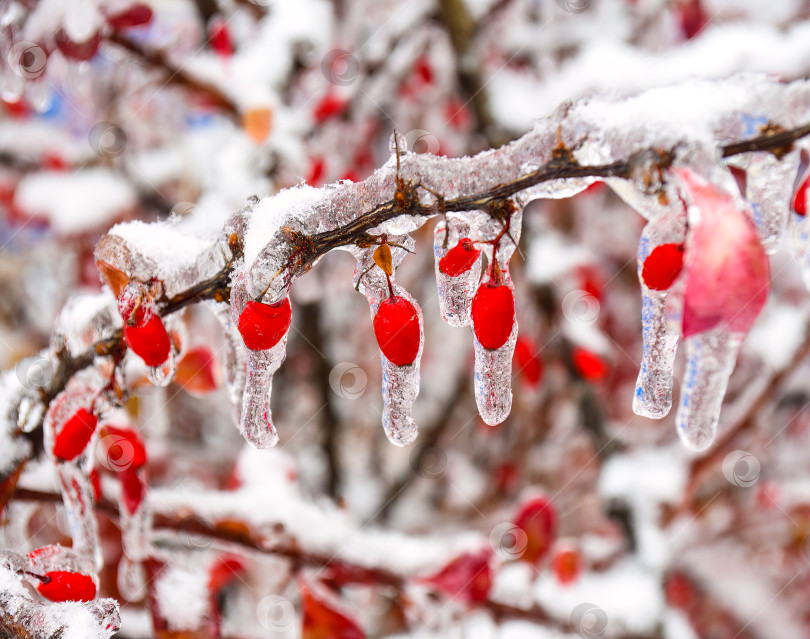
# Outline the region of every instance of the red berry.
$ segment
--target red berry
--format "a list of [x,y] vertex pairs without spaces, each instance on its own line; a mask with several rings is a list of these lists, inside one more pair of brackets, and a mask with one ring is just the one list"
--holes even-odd
[[566,585],[575,581],[579,576],[582,570],[582,558],[580,552],[575,546],[567,544],[561,545],[555,551],[551,563],[556,577],[559,583]]
[[537,345],[530,338],[523,336],[518,336],[515,349],[515,360],[520,374],[529,386],[536,386],[541,380],[543,372],[543,364],[542,360],[539,356]]
[[474,331],[477,340],[483,347],[491,350],[498,349],[506,343],[512,331],[515,313],[514,298],[512,290],[507,285],[493,285],[485,283],[480,285],[473,299],[471,312]]
[[480,250],[475,248],[474,244],[470,238],[463,238],[439,260],[439,270],[443,273],[452,277],[458,276],[470,270],[480,254]]
[[220,17],[216,16],[212,20],[209,25],[210,42],[212,49],[222,56],[226,57],[230,56],[235,52],[226,21]]
[[684,249],[682,244],[670,243],[657,246],[648,256],[643,264],[641,277],[646,286],[653,290],[665,290],[669,288],[682,270],[683,263]]
[[670,606],[677,609],[688,611],[696,601],[697,594],[691,581],[683,574],[676,572],[669,575],[665,580],[665,597]]
[[121,493],[124,505],[127,511],[130,515],[134,514],[143,500],[144,492],[144,485],[137,471],[132,466],[119,473],[119,478],[121,485]]
[[342,114],[348,104],[346,100],[332,93],[328,93],[319,101],[315,107],[313,115],[316,122],[321,123],[331,118]]
[[374,332],[379,346],[385,357],[395,365],[402,366],[412,364],[417,356],[421,340],[421,333],[418,315],[415,307],[410,301],[400,296],[394,296],[388,298],[381,303],[373,321]]
[[597,355],[581,347],[575,347],[572,352],[572,361],[579,375],[584,379],[590,381],[601,381],[606,377],[608,370],[607,364]]
[[44,574],[50,581],[38,583],[37,589],[42,596],[54,602],[77,601],[90,601],[94,599],[96,594],[96,586],[90,576],[74,572],[60,571],[51,571]]
[[129,347],[150,367],[160,366],[168,358],[171,347],[170,339],[162,322],[158,315],[153,315],[142,328],[135,325],[125,325],[123,330],[124,338]]
[[807,196],[807,192],[810,187],[810,174],[808,177],[802,182],[795,195],[792,208],[798,214],[802,216],[806,216],[807,210],[806,202]]
[[101,40],[100,32],[97,32],[85,42],[78,43],[71,40],[61,28],[55,36],[56,45],[65,57],[77,60],[84,61],[90,60],[96,53],[99,47]]
[[108,24],[114,29],[119,30],[148,24],[152,19],[154,13],[148,5],[137,3],[124,10],[106,17]]
[[238,329],[246,346],[251,350],[260,351],[271,349],[282,339],[289,329],[291,322],[291,306],[289,300],[286,298],[276,304],[266,304],[256,301],[249,301],[239,318]]
[[524,503],[515,518],[514,524],[526,534],[526,548],[521,556],[522,560],[536,565],[547,555],[556,537],[557,523],[557,514],[553,503],[545,497],[537,497]]
[[91,485],[93,497],[93,502],[99,502],[103,495],[101,484],[100,476],[96,468],[94,466],[89,473],[89,477]]
[[64,424],[56,436],[53,448],[53,453],[56,458],[69,462],[79,456],[86,447],[95,431],[98,421],[97,417],[90,411],[85,408],[79,408]]
[[130,428],[111,426],[103,427],[103,437],[100,443],[108,448],[102,451],[109,459],[108,467],[114,470],[122,470],[129,467],[136,469],[143,467],[147,462],[145,446],[139,434]]

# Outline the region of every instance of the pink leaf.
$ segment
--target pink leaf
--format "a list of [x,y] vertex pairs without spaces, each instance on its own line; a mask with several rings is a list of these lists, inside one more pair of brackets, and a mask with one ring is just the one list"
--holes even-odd
[[698,216],[690,215],[690,231],[687,239],[685,289],[683,317],[683,336],[687,337],[719,327],[730,332],[746,333],[752,326],[767,300],[770,285],[769,262],[750,217],[736,205],[732,197],[687,169],[679,169],[675,171],[682,181],[688,202],[700,212]]
[[487,548],[477,553],[466,553],[454,559],[437,573],[433,575],[422,579],[422,581],[448,596],[462,602],[479,602],[486,601],[492,584],[492,575],[490,565],[491,550]]

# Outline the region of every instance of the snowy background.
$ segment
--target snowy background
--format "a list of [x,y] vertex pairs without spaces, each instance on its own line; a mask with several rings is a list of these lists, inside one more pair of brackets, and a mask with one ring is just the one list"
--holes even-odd
[[[331,252],[292,286],[293,321],[284,364],[274,376],[272,401],[279,446],[261,451],[248,447],[235,426],[223,372],[227,343],[211,305],[188,306],[172,326],[184,345],[174,383],[154,387],[142,365],[129,368],[126,406],[104,416],[106,424],[139,431],[147,452],[143,520],[124,517],[119,477],[102,445],[87,459],[99,481],[95,514],[103,559],[97,595],[120,601],[121,637],[463,637],[801,638],[810,635],[810,367],[802,357],[810,314],[805,278],[787,240],[770,255],[771,295],[742,348],[726,393],[717,444],[702,452],[688,451],[676,433],[675,412],[657,421],[633,414],[633,398],[642,352],[637,250],[645,220],[602,182],[571,197],[534,200],[524,208],[520,248],[511,261],[518,326],[511,415],[498,427],[484,424],[475,405],[471,331],[443,323],[434,275],[433,220],[411,232],[416,252],[403,260],[396,279],[421,304],[424,326],[421,387],[413,412],[420,436],[408,447],[391,446],[380,426],[382,376],[366,300],[354,290],[355,259],[347,252]],[[567,101],[597,96],[570,116],[643,141],[709,138],[699,126],[742,102],[791,127],[810,121],[809,98],[781,111],[777,86],[810,75],[810,1],[794,0],[151,0],[147,5],[121,0],[0,0],[0,367],[26,388],[53,369],[35,365],[55,330],[82,342],[81,329],[106,308],[94,252],[97,242],[113,225],[138,221],[166,224],[121,226],[118,235],[151,253],[173,294],[203,278],[200,271],[181,272],[251,195],[267,197],[291,186],[363,181],[391,158],[389,139],[396,128],[413,152],[461,158],[517,139]],[[19,553],[72,541],[58,474],[38,430],[21,436],[4,418],[0,449],[0,548]],[[73,603],[41,608],[35,625],[73,637],[109,636],[108,609]],[[0,562],[0,616],[7,619],[38,597],[8,559]],[[787,188],[807,165],[807,140],[795,148]],[[678,353],[672,403],[680,402],[685,363]],[[612,101],[644,92],[650,97],[611,112]],[[92,296],[59,312],[77,292]],[[726,142],[751,133],[730,127]]]

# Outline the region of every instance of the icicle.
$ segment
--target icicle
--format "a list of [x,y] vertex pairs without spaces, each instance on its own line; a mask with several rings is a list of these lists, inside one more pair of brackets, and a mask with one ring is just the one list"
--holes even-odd
[[225,383],[232,404],[234,421],[237,426],[241,424],[241,413],[246,377],[246,351],[236,326],[231,319],[230,310],[227,304],[211,301],[208,305],[222,326],[224,335],[224,355],[222,365]]
[[246,379],[241,412],[240,430],[244,438],[255,448],[262,449],[273,447],[278,441],[277,431],[272,421],[271,408],[271,396],[273,376],[286,358],[286,334],[275,347],[266,351],[247,351]]
[[173,346],[169,352],[169,356],[163,364],[148,368],[148,379],[156,386],[163,387],[167,386],[174,380],[177,369],[177,356]]
[[103,564],[98,535],[97,523],[93,509],[93,492],[89,474],[91,468],[89,450],[93,449],[95,438],[94,430],[88,430],[85,426],[95,426],[95,417],[92,422],[85,420],[68,439],[68,445],[79,447],[84,441],[84,449],[70,451],[76,456],[68,461],[59,460],[54,453],[55,443],[65,441],[57,439],[57,434],[71,418],[75,418],[79,411],[86,411],[91,414],[99,391],[82,383],[77,375],[66,389],[54,399],[46,415],[44,426],[45,449],[58,471],[65,510],[75,551],[86,556],[99,570]]
[[726,332],[719,329],[696,335],[686,339],[686,369],[681,389],[681,401],[677,416],[677,430],[685,445],[697,451],[702,451],[708,448],[714,440],[720,412],[729,379],[734,367],[739,350],[744,338],[744,334]]
[[120,559],[117,572],[117,588],[124,599],[131,602],[135,602],[143,600],[147,594],[145,569],[142,562],[138,562],[131,560],[125,553]]
[[745,168],[746,188],[745,197],[751,205],[757,231],[766,252],[772,254],[778,251],[788,221],[790,204],[793,188],[793,183],[799,163],[799,155],[797,151],[779,159],[769,153],[754,153],[741,156],[739,160]]
[[[424,343],[423,320],[420,307],[413,298],[391,278],[391,290],[384,272],[374,261],[375,247],[365,249],[353,249],[358,261],[353,280],[368,301],[373,323],[377,317],[382,305],[390,302],[392,290],[394,298],[402,298],[402,307],[410,312],[415,312],[418,323],[418,347],[410,343],[412,353],[406,357],[411,363],[396,365],[381,351],[383,407],[382,422],[385,434],[392,443],[403,447],[414,441],[418,434],[418,427],[412,418],[412,406],[419,391],[420,375],[420,361]],[[392,274],[407,252],[393,245],[406,246],[409,250],[413,245],[413,239],[408,236],[387,236],[391,247],[391,268]],[[409,316],[409,326],[414,329],[413,316]],[[375,335],[379,341],[380,335],[375,324]],[[416,334],[411,334],[410,338],[417,338]]]
[[[512,328],[506,341],[497,348],[485,348],[476,336],[476,311],[473,307],[473,326],[475,361],[474,366],[474,384],[476,403],[480,414],[485,423],[494,426],[504,421],[511,411],[512,393],[511,389],[512,371],[512,362],[518,330],[516,313],[513,313]],[[482,283],[490,277],[493,259],[497,260],[497,264],[501,274],[503,286],[507,287],[513,296],[514,288],[508,269],[508,264],[520,238],[523,209],[519,208],[510,214],[509,233],[502,236],[494,253],[490,244],[485,246],[488,262],[487,272],[483,275]],[[503,222],[490,218],[481,226],[481,237],[490,240],[497,238],[504,228]]]
[[[150,557],[151,514],[148,508],[146,499],[143,495],[134,512],[130,513],[127,500],[123,497],[123,488],[119,503],[119,521],[121,529],[123,555],[118,566],[118,588],[124,598],[130,601],[138,601],[144,598],[146,594],[145,572],[142,563]],[[138,471],[130,470],[129,472],[142,473],[142,470]]]
[[[802,278],[806,288],[810,289],[810,222],[807,215],[807,204],[810,199],[810,177],[805,160],[794,179],[794,191],[791,198],[789,215],[791,243],[792,252],[801,269]],[[795,209],[798,205],[799,210]]]
[[[686,214],[679,202],[670,208],[667,213],[651,220],[643,230],[638,249],[638,271],[642,300],[641,318],[643,347],[641,364],[633,399],[633,410],[636,414],[658,420],[670,412],[672,401],[673,372],[680,330],[676,320],[680,314],[679,306],[682,301],[683,287],[676,282],[663,290],[656,290],[645,283],[643,275],[643,265],[655,248],[681,247],[684,243]],[[664,272],[676,265],[666,263],[661,265]]]
[[97,524],[93,508],[93,489],[87,473],[76,464],[69,462],[57,464],[62,488],[62,495],[74,550],[88,557],[93,563],[96,572],[103,568],[103,559],[99,541]]
[[480,248],[471,242],[466,245],[460,244],[461,240],[468,239],[474,241],[478,239],[478,229],[473,214],[469,214],[465,217],[448,213],[446,220],[439,220],[434,231],[434,246],[435,268],[441,315],[449,325],[457,327],[469,325],[471,305],[481,273],[481,265]]

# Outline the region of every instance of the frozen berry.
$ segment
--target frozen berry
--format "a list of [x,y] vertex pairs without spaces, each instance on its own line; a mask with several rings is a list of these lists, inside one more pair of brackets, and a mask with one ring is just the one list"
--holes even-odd
[[275,304],[266,304],[256,301],[249,301],[239,318],[238,328],[245,344],[250,350],[261,351],[271,349],[286,335],[291,323],[291,306],[289,300],[285,299]]
[[810,187],[810,175],[808,175],[797,190],[793,202],[792,208],[798,215],[805,216],[807,212],[806,199],[807,201],[807,192]]
[[385,357],[395,365],[402,366],[412,364],[417,356],[421,340],[421,331],[418,315],[415,307],[410,301],[400,296],[394,296],[388,298],[381,303],[373,321],[374,332],[379,346]]
[[99,47],[101,40],[100,32],[97,32],[86,41],[82,42],[75,42],[67,36],[64,30],[60,29],[55,36],[56,45],[65,57],[81,61],[86,61],[91,59],[96,53]]
[[443,273],[452,277],[456,277],[470,270],[480,254],[480,250],[475,248],[474,244],[470,238],[463,238],[439,260],[439,270]]
[[682,244],[669,243],[657,246],[648,256],[642,265],[642,280],[647,287],[653,290],[666,290],[671,286],[681,271],[683,264],[684,249]]
[[54,440],[53,453],[56,458],[66,461],[71,461],[81,454],[86,447],[95,431],[98,421],[97,417],[89,410],[80,407],[64,424]]
[[119,30],[148,24],[152,20],[153,12],[151,8],[146,4],[136,3],[121,11],[106,16],[108,24],[114,29]]
[[148,366],[153,367],[159,366],[165,362],[169,355],[171,347],[170,340],[162,321],[158,315],[153,315],[141,328],[136,325],[125,325],[123,332],[126,343]]
[[581,554],[575,545],[568,543],[562,543],[555,550],[551,562],[552,568],[559,583],[565,585],[572,583],[578,578],[582,570],[582,559]]
[[90,601],[94,599],[96,594],[96,586],[91,577],[80,573],[61,571],[52,571],[44,574],[48,581],[39,583],[37,587],[38,592],[45,598],[55,602],[76,601]]
[[525,336],[518,336],[515,348],[515,361],[518,371],[528,386],[536,386],[542,378],[543,370],[543,362],[538,353],[539,349],[533,340]]
[[589,381],[601,381],[607,376],[608,368],[606,363],[602,358],[586,349],[579,347],[575,347],[572,351],[572,361],[576,370],[582,379]]
[[474,331],[477,340],[485,348],[493,350],[502,347],[507,341],[512,331],[515,313],[514,296],[511,288],[505,285],[492,285],[484,282],[478,289],[473,299],[471,312]]

